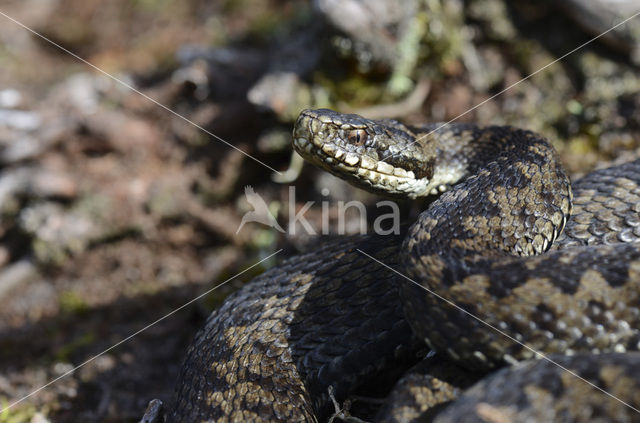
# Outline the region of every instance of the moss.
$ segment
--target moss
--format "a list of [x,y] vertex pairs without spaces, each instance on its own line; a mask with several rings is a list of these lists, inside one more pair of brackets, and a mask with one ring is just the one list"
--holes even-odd
[[464,44],[466,40],[464,31],[460,29],[464,27],[462,10],[459,3],[455,1],[429,0],[426,3],[426,9],[417,15],[416,23],[423,28],[419,31],[424,32],[422,44],[422,59],[435,64],[440,72],[443,72],[451,66],[449,62],[456,61],[460,58]]
[[[326,73],[318,72],[314,78],[319,85],[325,88],[331,98],[337,98],[345,100],[353,107],[374,104],[380,101],[384,92],[384,87],[377,82],[381,81],[373,81],[365,74],[355,73],[343,79],[336,79]],[[329,103],[328,107],[334,106]]]
[[157,219],[179,217],[184,211],[184,206],[181,201],[182,196],[180,192],[183,188],[177,184],[172,184],[171,181],[161,181],[155,184],[147,203],[147,206],[152,216],[153,216]]
[[142,296],[151,296],[160,294],[163,290],[163,287],[158,285],[158,281],[144,281],[140,280],[138,281],[134,281],[129,285],[125,288],[124,295],[131,298]]
[[112,200],[109,196],[98,193],[87,193],[81,197],[79,201],[75,203],[73,208],[82,215],[86,215],[91,220],[105,221],[108,220],[108,216],[113,207]]
[[60,23],[54,27],[49,27],[49,32],[47,36],[54,39],[57,43],[73,50],[79,49],[86,45],[94,43],[96,36],[91,25],[87,25],[87,22],[82,18],[68,14],[65,14],[60,17]]
[[75,315],[81,315],[86,313],[89,308],[87,304],[82,297],[78,294],[74,292],[70,291],[66,291],[61,293],[58,300],[61,312],[70,314]]
[[420,41],[425,37],[427,30],[427,19],[425,13],[419,13],[417,17],[411,21],[406,35],[398,44],[398,59],[394,66],[393,72],[387,84],[387,89],[391,95],[397,96],[406,93],[414,86],[411,77],[419,59],[420,49]]
[[433,79],[437,79],[459,68],[459,61],[466,41],[463,26],[463,14],[459,3],[455,1],[425,0],[420,5],[420,9],[412,21],[403,39],[399,41],[397,48],[398,56],[387,86],[388,100],[394,100],[410,91],[414,87],[413,81],[425,76]]
[[23,403],[15,406],[10,409],[5,409],[11,403],[5,398],[0,398],[0,405],[3,410],[0,414],[0,423],[29,423],[37,412],[36,408],[32,405]]
[[144,12],[155,13],[161,13],[171,4],[171,0],[134,0],[135,7]]
[[509,41],[517,38],[517,32],[509,16],[506,3],[502,0],[474,0],[469,2],[468,9],[468,16],[474,19],[486,23],[485,28],[485,32],[486,36],[493,40],[504,41]]
[[54,354],[54,360],[61,362],[70,362],[73,354],[81,348],[86,347],[92,344],[96,341],[96,336],[92,333],[87,333],[75,338],[73,341],[57,349]]
[[582,114],[584,109],[582,104],[578,101],[573,99],[569,101],[568,101],[566,105],[567,111],[572,114],[577,115],[578,115]]
[[583,155],[594,151],[594,147],[592,142],[589,137],[583,136],[579,136],[571,139],[568,142],[567,148],[570,153],[577,155]]
[[60,266],[64,264],[70,257],[67,251],[67,249],[54,243],[49,242],[37,238],[32,241],[32,247],[36,260],[40,263],[51,265]]

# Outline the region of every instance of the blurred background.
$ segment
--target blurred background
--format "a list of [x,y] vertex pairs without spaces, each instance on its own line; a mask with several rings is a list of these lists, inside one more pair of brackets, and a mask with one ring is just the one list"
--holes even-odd
[[[3,0],[0,4],[0,192],[0,406],[14,402],[210,288],[283,247],[284,252],[102,356],[0,415],[0,422],[135,422],[151,398],[168,399],[187,345],[212,309],[250,278],[289,255],[312,248],[317,239],[299,231],[293,235],[251,223],[235,234],[244,213],[253,209],[246,199],[244,187],[250,184],[285,228],[289,217],[289,186],[296,187],[295,212],[314,200],[304,217],[319,229],[323,202],[328,202],[332,226],[337,222],[336,202],[359,199],[372,207],[370,218],[375,214],[375,199],[310,166],[301,167],[289,144],[293,121],[303,107],[328,107],[376,118],[391,117],[414,123],[451,120],[640,10],[637,0],[510,1],[506,0],[236,0],[190,1],[142,0]],[[634,19],[461,117],[461,121],[513,125],[541,132],[553,142],[573,177],[610,162],[635,156],[640,145],[640,18]],[[208,130],[276,170],[279,174],[224,144],[12,22],[11,17]],[[415,206],[406,204],[406,215],[416,212]],[[357,232],[359,225],[347,223],[348,231]]]

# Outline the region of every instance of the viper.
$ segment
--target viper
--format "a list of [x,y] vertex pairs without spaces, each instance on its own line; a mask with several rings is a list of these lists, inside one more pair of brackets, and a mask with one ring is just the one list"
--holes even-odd
[[[354,236],[324,243],[269,270],[240,289],[213,312],[189,349],[167,415],[168,421],[240,422],[247,421],[317,422],[345,415],[338,409],[358,389],[394,382],[412,364],[422,369],[401,378],[374,420],[383,421],[415,421],[432,418],[439,422],[640,421],[640,311],[640,160],[598,170],[571,184],[552,145],[540,134],[519,128],[455,123],[411,126],[392,120],[373,120],[323,109],[302,111],[293,130],[293,148],[309,162],[357,186],[381,195],[402,198],[434,197],[417,219],[399,235]],[[469,380],[457,384],[452,381],[454,372]]]

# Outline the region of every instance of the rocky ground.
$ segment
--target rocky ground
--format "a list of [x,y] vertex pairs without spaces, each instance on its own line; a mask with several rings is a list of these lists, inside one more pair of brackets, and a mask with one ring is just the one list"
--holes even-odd
[[[403,10],[385,2],[351,17],[336,11],[335,2],[278,0],[159,2],[146,1],[6,0],[0,10],[259,160],[264,166],[25,30],[0,15],[0,223],[0,405],[7,406],[88,360],[80,369],[0,414],[0,422],[137,421],[150,398],[168,399],[186,346],[211,309],[242,284],[283,257],[313,246],[315,238],[286,227],[290,213],[299,211],[309,201],[317,202],[304,216],[319,229],[322,219],[321,201],[328,201],[331,225],[337,224],[336,202],[356,198],[372,206],[376,199],[308,166],[295,179],[287,171],[292,160],[289,135],[295,115],[304,107],[328,107],[359,112],[372,117],[398,117],[413,123],[453,119],[590,39],[590,31],[577,23],[575,10],[558,10],[550,2],[491,0],[403,2]],[[590,44],[459,118],[465,121],[522,126],[543,133],[552,140],[575,177],[603,163],[636,154],[640,143],[640,74],[633,50],[609,40]],[[246,184],[263,197],[288,234],[250,223],[237,233],[243,213],[252,209],[244,197]],[[94,356],[280,248],[285,251],[93,360]],[[297,188],[293,208],[289,208],[289,186]],[[358,231],[353,219],[347,222],[348,231]]]

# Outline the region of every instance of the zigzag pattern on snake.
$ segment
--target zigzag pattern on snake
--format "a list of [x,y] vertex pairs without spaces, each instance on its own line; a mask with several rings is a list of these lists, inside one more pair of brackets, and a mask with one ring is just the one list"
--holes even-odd
[[[397,236],[346,237],[290,259],[253,280],[214,311],[188,351],[167,418],[171,421],[283,421],[325,421],[334,411],[329,392],[341,403],[359,386],[398,376],[400,371],[416,362],[416,353],[430,347],[448,364],[482,372],[509,365],[465,392],[432,375],[407,380],[425,382],[414,390],[399,386],[393,399],[408,391],[428,402],[406,408],[408,402],[385,405],[377,418],[382,421],[417,421],[422,418],[450,421],[506,422],[532,421],[640,421],[640,414],[618,400],[640,409],[640,303],[640,160],[594,172],[571,185],[553,148],[541,135],[510,127],[480,127],[468,124],[408,126],[392,120],[376,121],[326,110],[303,110],[294,128],[294,148],[311,162],[362,188],[387,195],[413,198],[442,193],[406,232]],[[374,262],[359,249],[516,339],[519,344]],[[612,398],[546,360],[530,360],[535,354],[521,344],[541,352],[619,399]]]

